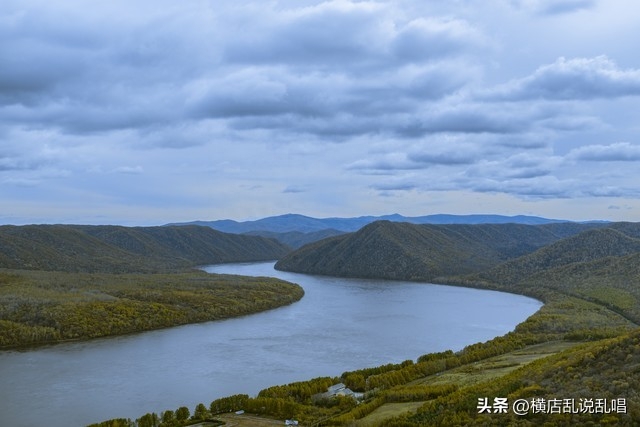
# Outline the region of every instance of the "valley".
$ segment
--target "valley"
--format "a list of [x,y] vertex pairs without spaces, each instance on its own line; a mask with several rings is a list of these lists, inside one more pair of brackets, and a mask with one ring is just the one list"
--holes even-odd
[[[630,425],[640,416],[640,355],[638,349],[640,310],[640,225],[631,223],[455,224],[416,224],[376,220],[358,230],[324,238],[293,250],[284,246],[278,251],[276,269],[326,276],[442,283],[448,285],[495,290],[531,296],[545,303],[543,307],[507,334],[451,352],[427,353],[414,360],[345,372],[329,382],[342,382],[355,391],[364,393],[365,401],[357,405],[343,399],[324,407],[311,403],[311,393],[322,391],[315,379],[265,389],[256,396],[239,399],[247,413],[267,419],[297,418],[305,425],[372,425],[387,426],[452,425],[514,425],[535,425],[547,420],[563,426],[591,422]],[[165,275],[184,278],[183,284],[194,280],[198,273],[187,272],[207,259],[220,262],[206,244],[193,245],[197,234],[217,233],[208,227],[186,226],[189,235],[172,238],[167,250],[146,243],[131,257],[118,257],[110,248],[104,264],[92,262],[93,256],[81,257],[76,271],[62,271],[37,278],[49,301],[64,287],[52,285],[57,274],[71,274],[64,281],[70,282],[89,274],[97,284],[107,275],[112,283],[132,281],[129,275],[142,274],[157,286]],[[19,294],[17,286],[52,265],[66,265],[82,239],[101,239],[99,244],[121,251],[136,248],[128,230],[124,230],[126,239],[114,238],[112,233],[76,230],[66,231],[63,242],[40,239],[38,257],[20,258],[19,239],[2,240],[3,287],[13,299]],[[479,398],[515,401],[597,400],[624,403],[624,411],[540,413],[491,413],[479,410]],[[265,237],[241,235],[245,238],[261,238],[258,253],[221,251],[242,261],[280,243]],[[115,419],[95,426],[142,426],[154,415],[150,413],[136,421]],[[77,300],[91,294],[105,304],[114,297],[113,292],[82,292],[71,286]],[[5,304],[23,311],[40,303],[27,292],[22,303]],[[214,400],[200,419],[215,418],[218,403]],[[35,236],[51,236],[49,230],[28,230]],[[187,425],[176,421],[157,422],[163,426]],[[173,294],[163,297],[153,289],[154,296],[174,300]],[[225,242],[233,241],[233,235],[224,235]],[[7,315],[5,310],[3,328],[7,329]],[[44,313],[48,310],[34,309],[33,313]],[[126,300],[136,299],[127,293]]]

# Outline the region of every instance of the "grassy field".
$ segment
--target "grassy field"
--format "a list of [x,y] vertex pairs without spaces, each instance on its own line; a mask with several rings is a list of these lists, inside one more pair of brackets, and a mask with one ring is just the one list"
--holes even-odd
[[355,427],[371,427],[378,426],[387,419],[408,413],[412,413],[422,406],[424,402],[409,402],[405,403],[388,403],[383,405],[367,416],[362,419],[355,422]]
[[[525,348],[439,373],[407,383],[404,387],[409,387],[450,384],[462,387],[483,383],[503,376],[534,361],[560,353],[579,344],[575,342],[555,341],[540,344],[532,345]],[[367,416],[357,421],[356,427],[370,427],[383,425],[384,420],[404,414],[413,413],[426,402],[416,402],[386,403]]]
[[237,415],[234,413],[229,414],[217,415],[215,418],[225,422],[225,427],[263,427],[280,426],[284,425],[284,420],[276,420],[268,418],[259,417],[247,414]]
[[416,385],[455,384],[461,387],[477,384],[505,375],[527,364],[544,357],[559,353],[578,344],[574,342],[555,341],[529,346],[523,349],[514,351],[457,368],[439,374],[426,377],[407,384],[407,386]]

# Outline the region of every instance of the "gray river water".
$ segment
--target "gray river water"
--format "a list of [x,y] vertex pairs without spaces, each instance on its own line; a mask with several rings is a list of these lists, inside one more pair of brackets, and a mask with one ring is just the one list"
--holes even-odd
[[189,325],[126,336],[49,346],[33,350],[0,352],[0,427],[81,426],[113,418],[137,418],[146,413],[187,406],[193,412],[195,405],[202,402],[207,406],[214,399],[238,393],[254,395],[263,388],[323,376],[338,376],[344,371],[415,359],[422,354],[449,349],[458,350],[467,345],[505,334],[540,308],[541,302],[526,297],[498,292],[409,282],[343,279],[280,272],[273,269],[273,263],[216,265],[204,268],[207,272],[277,277],[300,284],[305,290],[305,296],[297,303],[270,311],[228,320]]

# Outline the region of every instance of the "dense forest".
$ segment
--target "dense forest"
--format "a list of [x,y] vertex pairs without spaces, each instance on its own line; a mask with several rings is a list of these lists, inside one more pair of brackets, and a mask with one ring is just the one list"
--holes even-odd
[[220,232],[207,227],[193,226],[155,227],[90,226],[70,225],[32,225],[28,226],[0,226],[0,268],[76,272],[103,272],[107,273],[175,271],[200,265],[230,262],[269,260],[278,259],[289,251],[289,247],[275,240],[258,236],[236,235]]
[[[640,225],[628,223],[607,224],[481,225],[419,225],[382,222],[363,227],[360,231],[312,243],[281,258],[278,268],[339,276],[419,280],[507,291],[533,296],[545,302],[544,306],[510,333],[487,342],[470,345],[460,351],[429,354],[405,362],[347,372],[336,378],[318,378],[303,382],[271,387],[254,396],[240,395],[199,404],[191,415],[178,421],[175,410],[146,414],[136,420],[111,420],[94,426],[180,426],[206,419],[213,425],[225,423],[225,414],[240,409],[268,419],[295,419],[309,426],[365,426],[396,427],[447,425],[509,426],[566,425],[636,425],[640,411]],[[329,386],[340,383],[363,396],[359,401],[345,395],[318,399]]]
[[532,226],[521,224],[489,224],[467,225],[462,224],[436,225],[431,224],[421,225],[383,221],[379,221],[368,225],[356,232],[322,240],[305,246],[282,257],[276,265],[276,269],[305,273],[345,277],[382,278],[396,280],[414,280],[429,281],[441,276],[449,276],[483,271],[510,259],[528,254],[547,245],[589,229],[601,228],[602,224],[556,223]]
[[0,348],[49,343],[63,340],[92,338],[136,332],[190,323],[221,319],[253,313],[292,303],[303,297],[303,290],[299,286],[276,279],[215,275],[202,272],[139,274],[76,273],[41,271],[5,270],[0,272]]
[[[174,427],[202,423],[209,425],[237,424],[241,418],[228,418],[241,409],[255,417],[252,422],[294,419],[307,426],[373,426],[396,427],[447,425],[510,426],[561,425],[637,425],[640,414],[640,224],[629,223],[595,224],[558,223],[537,225],[500,224],[472,225],[413,225],[383,221],[367,225],[357,232],[331,237],[285,254],[278,263],[278,268],[339,276],[416,280],[505,291],[533,296],[544,302],[542,308],[508,334],[460,350],[426,354],[414,360],[346,372],[334,378],[322,378],[266,388],[255,396],[237,395],[198,404],[195,408],[180,407],[142,415],[137,419],[111,419],[92,427]],[[134,264],[111,263],[109,269],[140,267],[138,271],[119,272],[103,271],[85,262],[82,272],[48,271],[39,264],[0,270],[1,329],[8,344],[80,338],[210,319],[287,303],[302,297],[300,288],[278,281],[209,275],[178,267],[195,263],[204,252],[199,244],[174,241],[165,250],[144,240]],[[125,229],[124,238],[92,228],[89,233],[79,227],[72,232],[135,255],[137,240]],[[159,258],[169,259],[183,249],[190,254],[162,269],[154,262],[146,262],[148,251],[151,247]],[[328,388],[339,383],[357,394],[327,395]],[[72,256],[67,245],[52,251]],[[12,256],[4,239],[1,254]],[[45,255],[47,243],[33,245]],[[230,288],[239,288],[243,291],[235,295]],[[26,341],[10,341],[17,336]]]
[[303,290],[296,285],[269,278],[244,278],[203,273],[192,268],[204,264],[274,259],[286,252],[289,248],[273,240],[255,236],[238,236],[219,232],[206,227],[146,227],[38,225],[20,227],[0,226],[0,348],[42,344],[74,339],[83,339],[122,334],[243,315],[290,304],[302,298]]

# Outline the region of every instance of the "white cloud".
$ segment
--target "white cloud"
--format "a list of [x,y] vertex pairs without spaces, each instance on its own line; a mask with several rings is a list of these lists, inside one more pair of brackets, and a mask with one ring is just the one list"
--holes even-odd
[[570,160],[597,162],[633,162],[640,161],[640,145],[634,144],[627,142],[620,142],[608,145],[586,145],[572,150],[567,156]]

